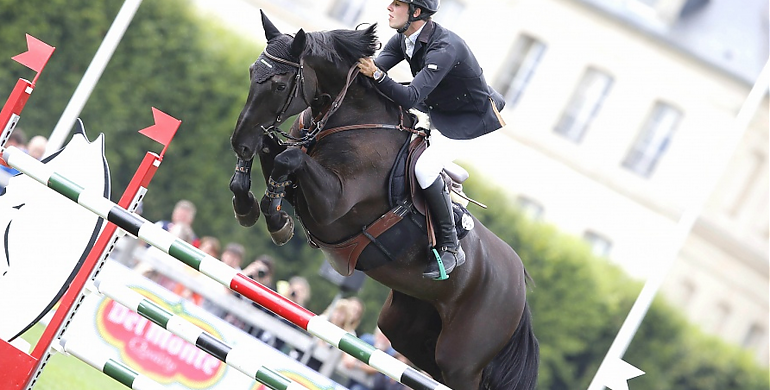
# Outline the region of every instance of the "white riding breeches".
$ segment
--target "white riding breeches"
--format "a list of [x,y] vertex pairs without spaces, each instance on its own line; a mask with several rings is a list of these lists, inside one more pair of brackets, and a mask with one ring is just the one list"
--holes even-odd
[[430,140],[430,146],[424,151],[415,164],[415,176],[421,188],[425,189],[435,182],[435,180],[443,169],[451,171],[458,177],[467,178],[468,174],[463,168],[452,162],[457,158],[461,157],[464,150],[470,140],[460,140],[450,139],[442,135],[434,128],[431,133]]

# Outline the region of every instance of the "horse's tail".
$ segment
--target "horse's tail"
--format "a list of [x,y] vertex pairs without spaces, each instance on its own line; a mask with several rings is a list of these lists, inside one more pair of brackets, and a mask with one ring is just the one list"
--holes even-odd
[[532,326],[532,317],[527,303],[525,303],[524,310],[516,330],[509,341],[493,360],[486,366],[482,373],[482,379],[479,390],[533,390],[537,383],[539,363],[539,344],[534,334]]

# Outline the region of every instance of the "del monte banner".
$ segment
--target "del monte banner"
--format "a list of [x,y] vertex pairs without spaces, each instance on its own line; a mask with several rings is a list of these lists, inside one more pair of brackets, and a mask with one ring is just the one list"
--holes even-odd
[[[91,293],[83,302],[67,332],[68,341],[88,346],[94,352],[124,363],[136,371],[172,389],[251,390],[261,390],[267,387],[239,371],[225,364],[177,336],[108,298]],[[113,261],[107,261],[99,276],[103,283],[122,283],[161,307],[191,322],[232,347],[246,345],[252,356],[272,370],[312,390],[344,390],[345,388],[206,311]]]

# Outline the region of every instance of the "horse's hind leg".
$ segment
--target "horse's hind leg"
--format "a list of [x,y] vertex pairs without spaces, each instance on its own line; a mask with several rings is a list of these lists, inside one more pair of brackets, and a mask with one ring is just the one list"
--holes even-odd
[[491,296],[480,296],[472,302],[453,308],[451,316],[445,319],[452,325],[445,327],[438,340],[436,350],[436,361],[441,370],[446,385],[453,389],[479,389],[483,370],[509,340],[515,330],[517,320],[510,309],[504,309],[504,306],[490,307],[488,301],[495,301]]
[[392,347],[405,356],[420,369],[430,374],[435,380],[441,380],[441,372],[435,360],[435,347],[441,328],[441,319],[433,306],[427,303],[392,290],[390,295],[384,305],[378,320],[378,325],[383,333],[391,341]]

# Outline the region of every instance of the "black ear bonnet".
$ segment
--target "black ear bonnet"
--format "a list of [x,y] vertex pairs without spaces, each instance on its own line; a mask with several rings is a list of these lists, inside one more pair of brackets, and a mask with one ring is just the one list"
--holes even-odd
[[293,37],[284,34],[270,40],[264,51],[258,58],[254,64],[253,75],[254,80],[258,83],[262,83],[271,77],[278,74],[285,74],[298,70],[294,66],[274,61],[266,56],[265,51],[272,56],[292,62],[299,62],[299,58],[293,58],[291,54],[291,45],[293,41]]

